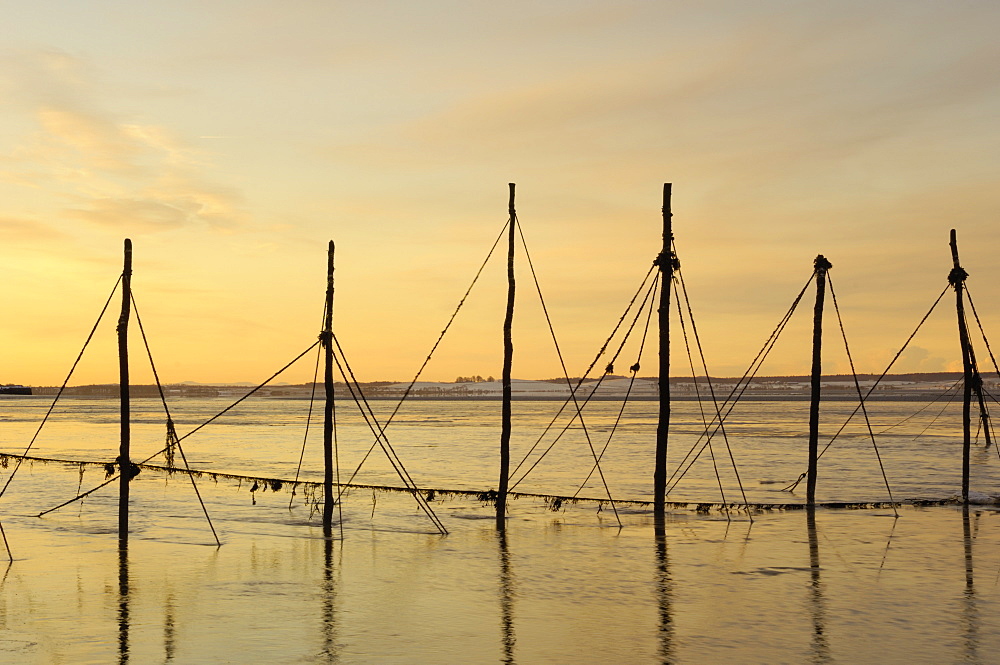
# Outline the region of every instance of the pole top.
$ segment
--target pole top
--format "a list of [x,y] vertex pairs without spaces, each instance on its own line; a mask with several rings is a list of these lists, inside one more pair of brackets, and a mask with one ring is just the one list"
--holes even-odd
[[515,193],[515,183],[509,183],[509,212],[513,215],[515,211],[514,207]]
[[949,243],[953,260],[953,268],[960,268],[959,256],[958,252],[957,241],[957,234],[955,229],[950,229],[950,241]]
[[832,263],[822,255],[818,255],[814,261],[814,266],[815,270],[820,271],[826,271],[832,268]]

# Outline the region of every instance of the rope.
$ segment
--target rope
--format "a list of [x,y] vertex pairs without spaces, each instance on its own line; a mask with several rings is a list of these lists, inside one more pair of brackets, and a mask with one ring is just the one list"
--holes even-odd
[[[709,425],[701,398],[701,394],[697,379],[697,375],[694,364],[681,302],[679,297],[675,298],[678,315],[685,347],[685,351],[695,388],[695,391],[699,410],[704,427],[707,429]],[[721,501],[726,502],[724,489],[716,458],[714,454],[714,448],[711,443],[711,438],[708,439],[708,450],[719,489]]]
[[[258,483],[260,491],[280,491],[288,486],[322,488],[322,481],[299,481],[295,483],[289,479],[170,467],[140,462],[135,465],[144,470],[160,472],[169,475],[178,473],[205,476],[215,481],[228,480]],[[741,508],[764,510],[798,510],[807,507],[801,503],[769,503],[723,504],[716,502],[676,501],[667,503],[668,507],[682,509],[691,507],[702,513],[712,509]],[[608,503],[607,498],[557,495],[540,493],[510,492],[510,497],[545,500],[553,508],[566,504],[593,503],[602,506]],[[22,456],[16,454],[0,453],[0,464],[3,460],[20,459],[33,463],[55,463],[73,467],[86,466],[106,467],[108,462],[75,460]],[[422,488],[421,492],[436,496],[465,496],[484,502],[490,502],[496,491],[488,491],[441,488]],[[889,507],[889,503],[882,501],[816,503],[816,507],[840,509],[865,509]],[[388,493],[397,492],[412,494],[413,488],[396,486],[346,483],[339,486],[347,490],[357,489]],[[939,499],[917,499],[900,501],[894,505],[910,505],[925,506],[952,505],[960,503],[954,497]],[[650,507],[654,504],[651,500],[632,499],[616,499],[617,504],[640,507]],[[38,515],[39,517],[56,509],[51,509]],[[95,487],[88,494],[100,489]]]
[[[698,331],[682,271],[679,268],[676,272],[686,306],[689,320],[691,324],[692,333],[695,339],[702,367],[704,371],[715,412],[715,416],[719,423],[719,430],[722,435],[744,503],[747,503],[747,498],[736,461],[728,437],[712,381]],[[684,327],[685,339],[687,345],[686,329]],[[696,390],[697,388],[697,379],[695,378]],[[683,329],[683,316],[681,318]],[[710,451],[713,455],[714,463],[714,452]]]
[[[613,364],[617,359],[636,324],[645,306],[645,302],[654,291],[658,280],[658,275],[650,286],[645,299],[638,309],[630,325],[604,373],[595,383],[593,389],[585,398],[582,406],[578,406],[578,410],[584,408],[594,396],[602,383],[613,368]],[[539,438],[515,469],[511,476],[525,463],[570,401],[575,399],[575,394],[590,371],[596,363],[596,359],[576,385],[570,396],[563,404]],[[575,415],[566,424],[550,444],[511,487],[512,489],[524,481],[529,474],[536,468],[569,429],[575,420]],[[598,359],[606,348],[610,338],[598,354]],[[614,331],[618,331],[618,325]]]
[[[134,296],[130,291],[130,298],[138,325],[161,401],[167,418],[166,449],[167,466],[174,466],[174,446],[180,452],[185,468],[189,468],[185,454],[177,436],[175,428],[152,355]],[[192,486],[209,526],[218,545],[222,545],[193,476],[189,476]],[[127,459],[121,462],[129,462]]]
[[[304,455],[312,419],[312,415],[314,407],[322,345],[317,348],[316,360],[314,368],[314,373],[307,414],[305,430],[295,475],[295,482],[298,482],[304,459]],[[296,494],[293,486],[288,507],[290,511]],[[325,307],[324,305],[324,320],[325,318]]]
[[[248,393],[220,412],[183,436],[176,439],[176,444],[192,435],[223,415],[264,387],[308,353],[320,342],[318,340],[263,382],[252,389]],[[39,517],[82,499],[99,490],[118,479],[119,475],[115,474],[108,477],[105,482],[85,492],[81,493],[69,500],[39,514]],[[140,467],[159,455],[164,454],[168,448],[164,448],[135,465]]]
[[[457,306],[429,352],[386,421],[383,427],[387,428],[393,420],[404,402],[409,396],[414,386],[417,382],[448,331],[455,320],[458,314],[496,249],[509,225],[509,219],[501,231],[476,273],[472,281],[460,300]],[[378,444],[374,441],[369,452]]]
[[982,324],[972,298],[971,294],[966,286],[965,290],[966,296],[972,310],[980,332],[996,372],[1000,377],[1000,367],[997,362],[996,358],[993,353],[987,338]]
[[952,384],[945,392],[940,394],[915,412],[896,423],[889,426],[877,433],[880,436],[884,434],[914,418],[925,410],[931,407],[939,400],[951,394],[951,391],[955,390],[962,381],[962,379],[960,379]]
[[814,271],[755,357],[748,368],[734,386],[723,403],[719,414],[711,424],[717,428],[711,433],[707,430],[700,435],[668,480],[667,494],[673,490],[688,472],[706,447],[707,442],[695,453],[696,449],[703,439],[713,436],[718,429],[722,427],[724,422],[747,389],[786,326],[815,276]]
[[[889,363],[885,369],[863,396],[866,401],[885,377],[916,335],[920,329],[930,316],[951,286],[946,286],[917,325],[905,342]],[[847,426],[861,408],[861,403],[856,407],[826,445],[818,454],[817,459],[822,457]],[[791,485],[786,487],[781,491],[791,491],[807,476],[803,472]]]
[[[636,300],[645,288],[656,267],[652,265],[646,275],[639,288],[633,296],[611,333],[607,338],[584,373],[571,390],[571,394],[577,392],[589,375],[626,319]],[[553,426],[570,402],[568,397],[542,432],[536,441],[510,474],[512,478],[527,461]],[[649,298],[649,291],[645,297]],[[657,282],[654,278],[653,285]],[[548,449],[543,455],[548,453]]]
[[594,448],[590,434],[585,422],[581,408],[576,396],[557,338],[533,264],[521,226],[515,215],[511,217],[520,238],[527,262],[539,299],[541,306],[567,385],[570,389],[570,396],[576,410],[575,420],[578,418],[596,468],[619,526],[623,525],[612,497],[610,489],[600,464],[600,460]]
[[[379,425],[373,410],[365,397],[349,364],[337,337],[333,334],[332,338],[339,355],[335,354],[334,359],[351,393],[352,397],[358,405],[369,427],[393,468],[404,484],[411,488],[412,493],[418,505],[442,534],[447,534],[448,530],[434,512],[411,477],[389,441],[385,433],[386,425]],[[359,471],[367,456],[367,454],[348,482],[350,483]]]
[[[336,400],[333,399],[331,405],[332,432],[334,460],[335,480],[339,490],[341,480],[340,471],[339,448],[339,440],[337,422]],[[344,536],[343,519],[343,509],[342,502],[339,498],[340,493],[338,490],[338,499],[336,504],[338,512],[338,524],[342,545]]]
[[[858,395],[860,405],[864,418],[867,430],[876,456],[889,498],[890,504],[894,501],[891,489],[868,415],[864,397],[858,380],[852,355],[850,351],[846,334],[831,276],[828,273],[828,284],[844,346],[846,355],[850,364],[853,381]],[[898,513],[894,509],[894,513],[898,518]]]
[[[25,455],[31,450],[36,440],[54,409],[94,335],[122,279],[120,274],[100,313],[62,384],[25,450]],[[3,496],[20,467],[20,462],[18,462],[0,491],[0,497]]]
[[[651,317],[653,310],[651,305],[647,310],[647,314],[646,321],[637,354],[636,361],[630,368],[631,375],[627,390],[622,402],[614,423],[599,456],[599,460],[602,459],[610,444],[616,432],[622,418],[640,368],[641,359],[643,354],[648,333],[651,323]],[[576,496],[583,490],[597,468],[596,463],[572,496]],[[655,298],[655,288],[652,296]]]

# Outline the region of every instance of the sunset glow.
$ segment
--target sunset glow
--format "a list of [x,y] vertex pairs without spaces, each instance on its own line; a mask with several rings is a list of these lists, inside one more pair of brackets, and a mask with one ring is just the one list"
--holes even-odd
[[[122,239],[134,241],[134,295],[164,382],[261,380],[315,341],[322,318],[327,240],[337,242],[335,329],[362,380],[412,378],[507,219],[507,182],[517,182],[517,211],[571,375],[583,371],[659,252],[661,183],[673,182],[674,227],[679,255],[713,374],[740,374],[808,278],[817,253],[833,261],[831,275],[859,371],[880,372],[948,282],[948,230],[955,227],[971,294],[988,333],[1000,329],[998,142],[1000,5],[991,2],[415,3],[216,2],[127,4],[103,0],[51,9],[23,4],[9,14],[0,57],[0,304],[0,383],[60,384],[120,273]],[[423,379],[500,374],[504,265],[495,256]],[[545,379],[561,375],[527,268],[520,257],[514,376]],[[953,311],[941,309],[896,368],[900,372],[961,369]],[[116,381],[114,304],[72,383]],[[764,370],[767,374],[808,373],[807,313],[804,309]],[[312,377],[312,361],[303,361],[281,380],[300,383]],[[842,349],[830,342],[828,371],[848,372]],[[134,382],[150,381],[137,349]],[[651,354],[640,375],[656,373]]]

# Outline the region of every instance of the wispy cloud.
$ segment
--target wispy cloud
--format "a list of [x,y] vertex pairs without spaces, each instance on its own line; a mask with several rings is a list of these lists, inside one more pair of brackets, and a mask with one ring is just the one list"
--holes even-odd
[[98,100],[104,98],[101,87],[84,61],[64,53],[41,51],[0,56],[0,62],[11,65],[0,83],[0,88],[14,101],[4,105],[8,111],[18,114],[28,130],[8,152],[9,156],[0,163],[0,179],[21,186],[41,187],[69,205],[62,210],[66,218],[139,231],[150,231],[199,225],[219,229],[237,228],[244,220],[239,192],[211,181],[203,155],[163,127],[117,113]]
[[0,217],[0,237],[6,240],[15,239],[22,241],[39,241],[48,240],[60,237],[62,234],[48,226],[35,220],[4,217]]

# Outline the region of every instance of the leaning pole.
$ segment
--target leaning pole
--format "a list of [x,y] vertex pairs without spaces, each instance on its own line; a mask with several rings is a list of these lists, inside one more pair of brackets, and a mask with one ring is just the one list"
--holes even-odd
[[503,328],[503,343],[502,396],[500,452],[500,465],[496,506],[496,527],[501,530],[505,529],[509,473],[509,450],[511,434],[512,409],[511,404],[512,397],[511,374],[513,352],[512,335],[512,326],[514,310],[515,286],[514,259],[516,224],[516,216],[514,204],[515,194],[515,183],[509,183],[509,207],[507,273],[508,283],[506,310]]
[[670,418],[670,388],[669,384],[670,364],[670,298],[673,282],[675,259],[672,249],[672,240],[671,183],[663,183],[663,194],[662,217],[663,222],[662,249],[655,262],[660,271],[660,292],[658,310],[659,342],[659,375],[658,379],[659,401],[658,422],[656,432],[655,460],[653,481],[654,511],[658,513],[664,512],[666,495],[668,438]]
[[323,439],[324,461],[324,499],[322,520],[324,536],[328,538],[332,535],[332,523],[334,504],[333,480],[334,474],[333,429],[334,389],[332,316],[334,295],[334,243],[331,239],[328,246],[327,281],[325,299],[324,328],[321,336],[324,350],[324,383],[325,393]]
[[130,239],[124,239],[124,262],[121,282],[122,288],[122,296],[121,311],[117,327],[120,382],[120,449],[118,458],[120,483],[118,532],[120,546],[127,545],[129,526],[129,485],[132,475],[132,465],[130,459],[130,405],[129,382],[128,341],[128,326],[131,302],[132,244]]
[[811,378],[811,394],[809,416],[809,433],[807,483],[807,505],[814,506],[818,466],[818,439],[822,365],[822,329],[827,272],[833,265],[822,255],[818,255],[814,261],[814,266],[817,288],[814,309]]
[[956,232],[953,228],[950,233],[950,245],[953,262],[953,267],[949,275],[949,282],[956,292],[956,306],[959,334],[963,363],[963,450],[962,473],[962,500],[965,505],[969,503],[970,477],[971,423],[971,400],[973,389],[973,368],[971,346],[965,316],[964,299],[965,281],[969,274],[960,266]]

